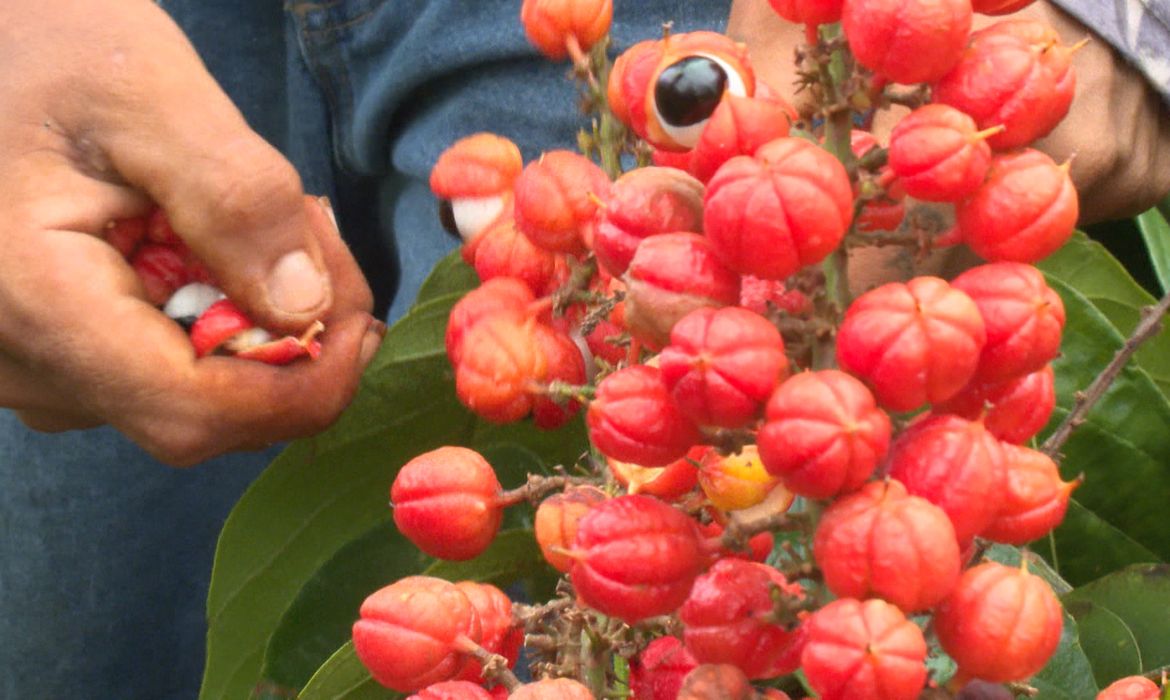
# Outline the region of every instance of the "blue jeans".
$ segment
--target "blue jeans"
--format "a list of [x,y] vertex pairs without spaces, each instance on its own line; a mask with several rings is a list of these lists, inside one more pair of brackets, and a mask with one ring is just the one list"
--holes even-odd
[[[527,159],[551,147],[571,148],[580,121],[573,110],[575,88],[563,78],[566,67],[541,60],[527,47],[518,20],[519,0],[343,0],[288,3],[230,0],[164,0],[161,5],[183,25],[210,69],[259,132],[283,150],[301,172],[307,190],[333,196],[345,232],[390,321],[402,315],[431,265],[456,244],[437,224],[436,204],[426,185],[428,171],[441,150],[461,136],[483,129],[505,134],[520,143]],[[203,665],[204,606],[216,538],[230,508],[275,452],[230,455],[185,472],[164,468],[110,429],[51,436],[32,433],[4,412],[0,422],[0,699],[188,699],[196,696]],[[661,21],[674,18],[678,30],[722,27],[730,0],[641,0],[619,6],[617,45],[659,35]]]

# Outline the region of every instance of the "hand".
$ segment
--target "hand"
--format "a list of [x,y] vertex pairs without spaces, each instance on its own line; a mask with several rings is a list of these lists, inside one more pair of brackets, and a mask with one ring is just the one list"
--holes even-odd
[[[1073,56],[1078,86],[1069,114],[1057,129],[1035,145],[1059,162],[1072,158],[1071,174],[1081,197],[1081,220],[1082,224],[1137,214],[1155,204],[1170,188],[1170,124],[1164,103],[1143,77],[1114,52],[1105,41],[1096,37]],[[803,41],[803,28],[780,19],[764,0],[734,0],[727,33],[748,44],[757,74],[784,94],[790,93],[795,81],[794,51]],[[976,28],[1004,19],[1024,17],[1043,21],[1056,29],[1066,44],[1073,44],[1090,35],[1090,31],[1051,4],[1040,1],[1007,18],[976,15]],[[905,110],[891,110],[876,121],[875,130],[881,140]]]
[[[93,0],[82,13],[68,0],[0,4],[0,169],[4,183],[0,199],[0,405],[14,409],[34,429],[56,431],[109,423],[163,461],[186,466],[229,450],[253,448],[319,431],[334,420],[355,393],[360,375],[379,344],[382,325],[370,316],[371,293],[326,211],[315,199],[305,197],[293,167],[251,130],[202,65],[188,41],[162,10],[147,0]],[[319,317],[327,325],[321,358],[281,368],[230,358],[196,358],[183,330],[146,302],[140,281],[118,253],[98,236],[109,221],[146,214],[154,201],[164,208],[176,231],[213,272],[224,290],[260,325],[274,331],[297,332]]]

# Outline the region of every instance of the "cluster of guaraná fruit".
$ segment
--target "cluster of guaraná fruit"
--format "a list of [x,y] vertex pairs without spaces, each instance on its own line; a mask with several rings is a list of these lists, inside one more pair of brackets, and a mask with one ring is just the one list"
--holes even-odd
[[[1066,168],[1026,145],[1050,131],[1067,112],[1073,91],[1071,52],[1047,26],[1008,20],[971,34],[972,11],[1001,14],[1029,3],[981,0],[770,0],[783,17],[811,26],[841,22],[843,39],[821,32],[821,50],[852,53],[862,96],[880,108],[886,83],[928,84],[931,101],[902,118],[884,146],[866,132],[854,132],[851,154],[829,153],[778,94],[755,79],[745,47],[712,32],[677,34],[635,45],[618,58],[598,92],[656,163],[611,178],[588,157],[554,150],[525,165],[517,146],[501,136],[480,133],[458,142],[440,156],[430,179],[446,224],[464,238],[463,255],[483,282],[451,311],[445,340],[460,401],[485,420],[502,423],[531,418],[554,429],[585,407],[591,450],[580,469],[505,492],[485,458],[464,447],[440,447],[405,464],[390,487],[394,519],[400,531],[428,555],[455,560],[473,559],[493,542],[506,506],[535,503],[535,536],[549,564],[567,575],[559,598],[546,606],[514,606],[491,586],[411,576],[369,596],[353,629],[357,654],[380,683],[420,698],[584,698],[611,692],[640,699],[789,697],[751,683],[798,672],[821,699],[896,700],[976,686],[1001,694],[1040,671],[1061,641],[1062,609],[1048,582],[1027,568],[982,560],[988,542],[1024,545],[1059,525],[1076,482],[1064,482],[1052,457],[1027,445],[1048,421],[1055,401],[1052,369],[1065,321],[1063,302],[1031,264],[1059,248],[1073,232],[1078,202]],[[831,296],[819,264],[876,232],[902,227],[913,200],[952,203],[957,219],[945,242],[964,242],[988,262],[949,280],[926,276],[885,284],[844,302]],[[552,58],[572,57],[579,70],[610,28],[609,0],[525,0],[521,16],[531,41]],[[609,689],[613,668],[553,680],[570,652],[578,661],[585,641],[628,662],[627,688]],[[959,669],[946,690],[929,676],[930,636]],[[537,682],[519,687],[508,671],[526,634]],[[1156,697],[1156,685],[1143,696],[1107,689],[1100,697]]]

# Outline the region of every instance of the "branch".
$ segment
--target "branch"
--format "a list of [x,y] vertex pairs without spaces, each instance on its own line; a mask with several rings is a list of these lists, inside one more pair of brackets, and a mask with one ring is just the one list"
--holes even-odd
[[1142,319],[1111,361],[1085,390],[1077,394],[1074,408],[1051,436],[1046,440],[1041,449],[1047,456],[1054,457],[1069,438],[1074,430],[1080,426],[1091,409],[1104,395],[1130,359],[1144,342],[1156,335],[1161,328],[1162,320],[1170,308],[1170,293],[1161,299],[1156,305],[1142,310]]

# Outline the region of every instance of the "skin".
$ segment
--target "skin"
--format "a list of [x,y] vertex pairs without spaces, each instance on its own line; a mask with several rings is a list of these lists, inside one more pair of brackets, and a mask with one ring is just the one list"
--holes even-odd
[[[255,133],[208,73],[179,29],[155,4],[144,0],[94,0],[91,10],[80,14],[69,0],[0,5],[0,168],[5,184],[0,193],[0,400],[34,430],[56,431],[110,424],[164,462],[186,466],[230,450],[255,448],[324,429],[353,397],[361,371],[372,357],[385,328],[369,314],[373,298],[324,205],[305,195],[293,167]],[[225,289],[262,327],[295,334],[317,318],[326,323],[321,360],[279,368],[228,358],[197,360],[183,330],[146,302],[140,282],[118,253],[97,237],[109,221],[145,214],[154,200],[167,211],[179,236],[208,264]]]

